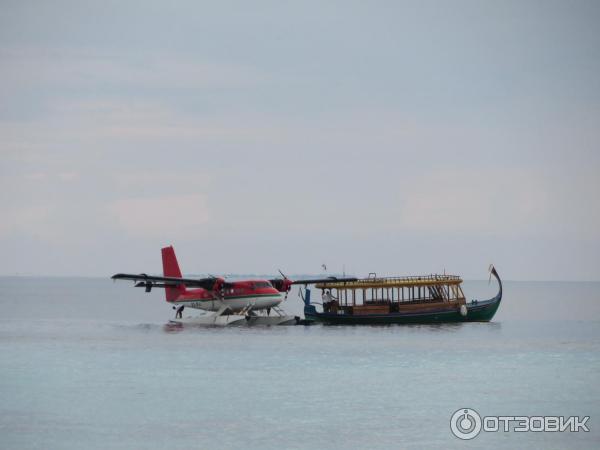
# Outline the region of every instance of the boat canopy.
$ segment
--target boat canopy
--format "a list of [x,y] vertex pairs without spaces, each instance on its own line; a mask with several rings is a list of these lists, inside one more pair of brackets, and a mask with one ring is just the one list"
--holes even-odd
[[444,275],[433,274],[429,275],[419,276],[389,277],[377,278],[376,276],[349,282],[328,282],[318,283],[314,286],[319,289],[337,289],[341,290],[348,289],[359,289],[405,287],[430,286],[441,285],[460,285],[463,281],[460,276],[452,275]]

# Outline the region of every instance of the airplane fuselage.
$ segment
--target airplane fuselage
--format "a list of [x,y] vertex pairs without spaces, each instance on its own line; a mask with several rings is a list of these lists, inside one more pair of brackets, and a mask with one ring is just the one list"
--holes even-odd
[[286,292],[281,292],[276,289],[266,280],[246,280],[231,283],[225,288],[215,291],[210,291],[203,289],[191,289],[187,290],[171,302],[175,305],[183,305],[187,307],[209,311],[217,311],[226,305],[232,312],[238,312],[250,308],[256,310],[271,308],[278,305],[285,300]]

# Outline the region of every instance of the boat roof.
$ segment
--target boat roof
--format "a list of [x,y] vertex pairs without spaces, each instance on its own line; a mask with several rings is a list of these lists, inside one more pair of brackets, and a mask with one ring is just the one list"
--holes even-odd
[[431,275],[395,277],[382,277],[378,278],[374,277],[366,278],[350,282],[330,281],[315,284],[315,287],[321,289],[360,289],[369,288],[404,287],[442,285],[459,285],[463,281],[460,276],[454,275],[446,275],[431,274]]

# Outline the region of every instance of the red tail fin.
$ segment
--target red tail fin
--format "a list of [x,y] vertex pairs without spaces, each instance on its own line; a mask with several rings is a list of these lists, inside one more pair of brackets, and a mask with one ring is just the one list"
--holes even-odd
[[[168,247],[162,248],[163,275],[166,277],[177,277],[181,278],[182,276],[173,246]],[[166,299],[169,303],[175,300],[186,291],[185,285],[182,284],[176,287],[165,287]]]

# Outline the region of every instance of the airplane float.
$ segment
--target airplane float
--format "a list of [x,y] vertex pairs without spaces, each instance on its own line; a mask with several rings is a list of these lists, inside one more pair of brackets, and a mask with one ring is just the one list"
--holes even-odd
[[[135,287],[143,287],[148,294],[154,288],[164,288],[166,301],[177,310],[176,318],[170,322],[185,324],[210,325],[256,324],[273,325],[292,325],[300,322],[300,317],[287,315],[278,306],[285,300],[293,284],[312,284],[325,281],[356,281],[356,278],[342,278],[330,277],[323,279],[291,280],[281,273],[283,278],[271,279],[259,279],[228,281],[221,277],[196,278],[183,278],[173,247],[162,248],[163,277],[144,274],[129,274],[119,273],[112,276],[112,280],[131,280],[135,282]],[[209,313],[193,317],[183,318],[182,312],[185,307],[203,310]]]

